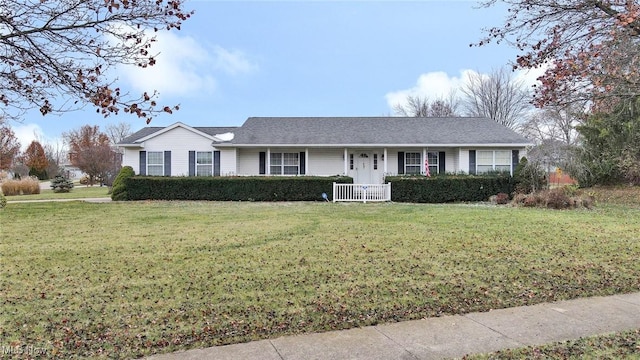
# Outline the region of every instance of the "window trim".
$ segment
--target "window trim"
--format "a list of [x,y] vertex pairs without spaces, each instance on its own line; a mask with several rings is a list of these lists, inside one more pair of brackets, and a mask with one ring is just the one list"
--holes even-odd
[[[485,174],[489,172],[496,171],[501,171],[508,172],[511,176],[512,172],[512,154],[511,150],[496,149],[492,150],[482,150],[478,149],[475,154],[476,158],[475,165],[475,170],[477,175]],[[491,164],[484,164],[480,162],[480,153],[488,153],[491,152]],[[496,164],[496,152],[503,152],[509,155],[505,157],[505,163]],[[478,169],[482,166],[483,167],[491,166],[491,169],[481,171]],[[508,170],[498,170],[497,168],[498,166],[503,167],[508,167]]]
[[[195,164],[195,176],[214,176],[214,152],[212,151],[195,151],[195,160],[194,158]],[[198,154],[204,154],[202,153],[206,153],[210,154],[211,158],[211,162],[209,163],[199,163],[198,160]],[[204,175],[200,175],[198,171],[199,167],[203,167],[204,168],[205,166],[209,166],[210,172],[210,174]]]
[[[423,168],[424,165],[422,161],[422,153],[415,151],[417,152],[404,152],[404,174],[409,175],[416,175],[424,173]],[[411,156],[413,161],[415,159],[414,155],[417,155],[417,163],[409,163],[409,157]],[[412,171],[408,171],[411,167]],[[417,172],[413,170],[417,168]]]
[[[299,152],[271,152],[269,155],[269,175],[286,176],[296,176],[300,175],[300,168],[301,164]],[[296,174],[288,173],[284,170],[288,168],[289,172],[294,166],[296,169]],[[279,164],[273,164],[274,155],[278,155],[279,160]],[[286,160],[292,160],[292,157],[295,161],[296,165],[292,165]],[[277,174],[273,169],[278,169]]]
[[[147,151],[146,154],[146,175],[151,176],[164,176],[165,174],[165,152],[163,151]],[[160,164],[156,163],[152,164],[150,162],[150,155],[153,154],[159,154],[157,153],[161,154],[160,160],[161,158]],[[154,168],[160,167],[161,165],[161,171],[159,175],[155,174],[151,174],[150,169],[150,167],[156,167]]]

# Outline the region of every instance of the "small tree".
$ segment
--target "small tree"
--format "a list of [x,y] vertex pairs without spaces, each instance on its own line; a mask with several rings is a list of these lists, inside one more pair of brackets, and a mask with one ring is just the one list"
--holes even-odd
[[29,168],[29,176],[35,176],[39,179],[43,180],[48,178],[46,170],[49,164],[43,147],[39,142],[34,140],[25,151],[23,155],[23,161],[25,165]]
[[85,125],[79,129],[63,134],[69,145],[70,151],[71,163],[89,176],[89,184],[93,185],[97,180],[110,183],[120,167],[120,156],[112,147],[108,136],[100,131],[98,126],[93,126]]
[[522,157],[514,172],[514,176],[516,183],[516,191],[520,193],[531,193],[543,189],[548,185],[545,177],[546,171],[541,167],[539,163],[535,162],[530,163],[526,157]]
[[63,193],[70,192],[71,190],[74,186],[73,182],[66,178],[60,175],[56,175],[54,179],[52,181],[51,179],[51,184],[50,186],[55,193]]
[[0,126],[0,170],[9,170],[12,166],[15,159],[19,153],[20,149],[20,144],[13,131],[7,126]]

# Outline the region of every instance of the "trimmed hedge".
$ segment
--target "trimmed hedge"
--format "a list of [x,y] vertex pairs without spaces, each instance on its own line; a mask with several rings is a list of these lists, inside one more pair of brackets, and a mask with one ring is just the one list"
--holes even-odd
[[131,166],[123,166],[113,182],[111,192],[111,196],[112,200],[117,201],[123,201],[128,200],[127,188],[124,180],[131,177],[135,176],[135,172]]
[[227,177],[159,177],[135,176],[123,179],[125,186],[128,200],[197,200],[220,201],[323,201],[322,193],[326,193],[330,200],[332,196],[332,183],[353,183],[353,178],[340,176],[332,177]]
[[385,178],[385,182],[392,182],[392,201],[397,202],[430,203],[462,202],[469,201],[487,201],[490,196],[500,193],[511,194],[515,188],[515,180],[510,176],[438,176],[429,178],[422,176],[401,177],[395,176]]

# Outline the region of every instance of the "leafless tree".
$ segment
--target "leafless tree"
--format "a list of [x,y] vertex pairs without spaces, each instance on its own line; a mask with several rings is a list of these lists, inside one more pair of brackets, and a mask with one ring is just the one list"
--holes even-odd
[[157,112],[172,112],[176,107],[157,106],[154,91],[132,96],[116,85],[113,68],[122,64],[138,66],[142,68],[154,65],[156,61],[151,45],[155,41],[153,31],[177,29],[192,13],[184,9],[182,0],[67,0],[63,1],[47,0],[0,0],[0,115],[16,117],[28,109],[37,108],[43,114],[73,110],[88,104],[95,106],[97,112],[106,116],[121,111],[149,120]]
[[522,125],[521,131],[524,136],[539,143],[548,140],[553,140],[568,145],[576,145],[579,133],[575,127],[581,124],[587,115],[584,110],[584,106],[578,103],[571,103],[563,106],[548,106],[541,110],[533,112]]
[[446,98],[442,97],[431,102],[427,97],[423,97],[419,95],[408,95],[406,98],[406,104],[396,104],[393,108],[395,114],[400,116],[413,117],[449,117],[458,116],[457,109],[459,103],[454,93],[452,93]]
[[116,124],[111,124],[107,125],[106,129],[106,133],[110,140],[112,144],[117,144],[132,133],[130,124],[122,122]]
[[471,116],[488,117],[499,123],[512,129],[517,130],[521,123],[527,111],[533,107],[530,103],[531,95],[524,84],[520,81],[515,81],[509,72],[503,68],[501,69],[492,71],[489,75],[485,75],[476,73],[470,73],[466,83],[461,90],[463,94],[463,105],[467,114]]

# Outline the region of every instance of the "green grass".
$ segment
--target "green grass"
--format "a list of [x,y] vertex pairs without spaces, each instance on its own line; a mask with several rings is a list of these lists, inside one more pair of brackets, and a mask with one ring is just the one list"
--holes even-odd
[[587,296],[640,291],[640,209],[606,205],[593,210],[555,211],[539,209],[466,205],[285,203],[149,202],[91,204],[81,202],[53,203],[9,204],[0,214],[2,269],[2,305],[0,338],[12,343],[48,348],[50,356],[130,357],[267,338],[288,334],[339,329],[434,316],[493,309]]
[[7,201],[39,200],[62,199],[70,199],[93,198],[109,197],[108,192],[108,187],[92,186],[94,187],[74,187],[69,193],[56,193],[49,189],[41,190],[41,194],[6,196]]
[[492,353],[467,356],[465,360],[475,360],[528,359],[597,359],[601,360],[608,359],[640,359],[640,329],[606,335],[582,338],[575,340],[555,343],[542,346],[532,346],[523,348],[502,350]]

